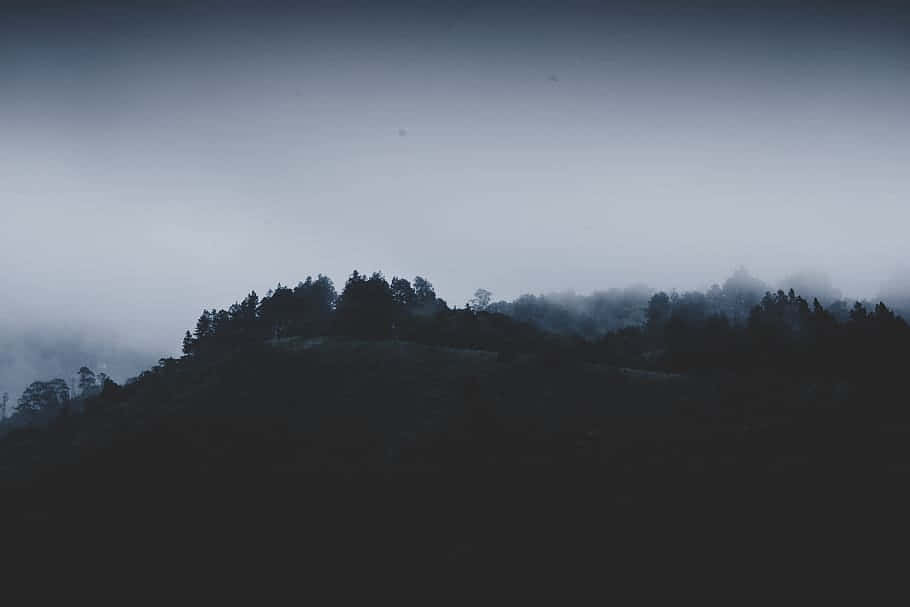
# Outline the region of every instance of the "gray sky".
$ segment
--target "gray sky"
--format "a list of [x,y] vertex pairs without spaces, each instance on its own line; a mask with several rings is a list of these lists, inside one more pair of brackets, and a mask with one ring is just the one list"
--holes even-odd
[[499,297],[572,288],[581,293],[642,282],[656,288],[697,288],[721,281],[739,264],[770,283],[804,267],[824,269],[846,296],[874,296],[883,280],[910,256],[910,46],[905,13],[879,5],[848,10],[835,3],[771,3],[768,10],[672,10],[666,5],[571,3],[416,3],[379,11],[370,4],[340,3],[337,8],[261,9],[215,2],[186,8],[114,10],[102,3],[85,12],[50,7],[43,13],[13,12],[0,28],[0,265],[4,288],[0,327],[36,324],[100,331],[139,349],[172,353],[203,307],[225,307],[246,293],[326,272],[340,288],[352,269],[429,277],[449,303],[461,305],[482,285]]

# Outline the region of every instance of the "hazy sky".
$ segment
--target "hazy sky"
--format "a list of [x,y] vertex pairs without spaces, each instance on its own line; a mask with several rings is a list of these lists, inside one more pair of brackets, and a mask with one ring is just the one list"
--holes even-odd
[[910,19],[899,3],[764,2],[760,11],[725,3],[579,2],[313,3],[235,2],[62,3],[24,2],[0,15],[0,275],[4,289],[0,315],[21,326],[37,319],[55,326],[101,327],[138,346],[171,352],[203,307],[226,307],[250,288],[260,290],[325,272],[340,286],[352,269],[429,277],[450,304],[462,305],[479,286],[500,298],[570,288],[583,292],[641,282],[660,288],[695,288],[721,281],[740,264],[770,283],[800,268],[824,268],[847,296],[872,296],[889,273],[910,258]]

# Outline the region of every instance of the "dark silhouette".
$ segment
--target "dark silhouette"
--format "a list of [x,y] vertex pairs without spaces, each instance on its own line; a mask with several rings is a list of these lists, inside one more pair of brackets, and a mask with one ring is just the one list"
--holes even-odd
[[[183,338],[183,358],[162,358],[156,366],[121,385],[82,366],[75,396],[62,379],[34,383],[22,394],[14,415],[0,424],[0,482],[9,516],[29,530],[31,520],[113,533],[134,528],[137,517],[151,534],[231,533],[294,537],[296,550],[322,560],[333,553],[351,566],[381,567],[405,558],[411,572],[443,560],[522,568],[541,559],[579,565],[578,538],[591,537],[625,556],[641,548],[643,534],[699,529],[698,543],[726,533],[803,533],[799,512],[845,521],[882,502],[902,513],[910,413],[901,397],[910,326],[885,303],[808,301],[794,290],[755,293],[757,282],[743,272],[706,292],[654,293],[639,287],[587,296],[530,296],[495,304],[483,289],[463,309],[449,308],[425,278],[406,279],[354,271],[339,294],[322,274],[292,288],[279,284],[260,299],[254,291],[226,310],[205,310]],[[843,489],[864,482],[863,493]]]
[[78,383],[79,393],[82,395],[87,395],[91,393],[96,389],[98,381],[94,372],[87,367],[83,366],[78,371]]
[[369,277],[354,271],[346,283],[337,303],[337,325],[339,333],[353,336],[371,338],[391,337],[396,317],[396,305],[391,287],[380,272],[375,272]]
[[59,378],[48,381],[35,381],[30,384],[19,398],[16,409],[17,413],[30,417],[36,417],[40,414],[49,414],[61,410],[70,398],[70,389],[64,380]]
[[473,310],[484,311],[488,308],[492,300],[492,293],[486,289],[480,288],[475,291],[474,296],[468,303],[468,307]]

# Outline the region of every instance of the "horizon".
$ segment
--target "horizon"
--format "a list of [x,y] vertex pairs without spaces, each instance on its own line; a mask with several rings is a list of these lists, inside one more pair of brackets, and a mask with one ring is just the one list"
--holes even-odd
[[910,12],[900,3],[794,2],[744,3],[602,2],[395,2],[378,6],[364,2],[93,2],[76,5],[53,1],[10,3],[0,24],[0,202],[0,270],[7,292],[0,314],[0,339],[4,333],[65,333],[77,341],[144,352],[172,352],[202,308],[227,307],[251,288],[260,293],[323,272],[341,289],[351,270],[428,278],[451,306],[463,306],[477,288],[492,290],[495,300],[511,300],[525,293],[593,292],[643,283],[654,290],[705,290],[742,266],[774,288],[796,271],[823,271],[846,298],[877,300],[889,282],[910,292],[910,244],[904,230],[910,222],[910,110]]

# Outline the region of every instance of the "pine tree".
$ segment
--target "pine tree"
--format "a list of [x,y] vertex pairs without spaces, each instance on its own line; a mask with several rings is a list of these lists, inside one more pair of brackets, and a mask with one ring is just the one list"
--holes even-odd
[[195,340],[198,342],[206,338],[211,336],[211,331],[212,327],[211,318],[208,311],[204,311],[197,321],[196,327],[194,333]]
[[182,351],[184,355],[189,356],[193,354],[195,350],[196,342],[189,330],[187,330],[183,339],[182,347]]
[[413,283],[416,299],[418,304],[423,304],[432,303],[436,298],[436,294],[432,284],[426,279],[420,276],[416,276]]

